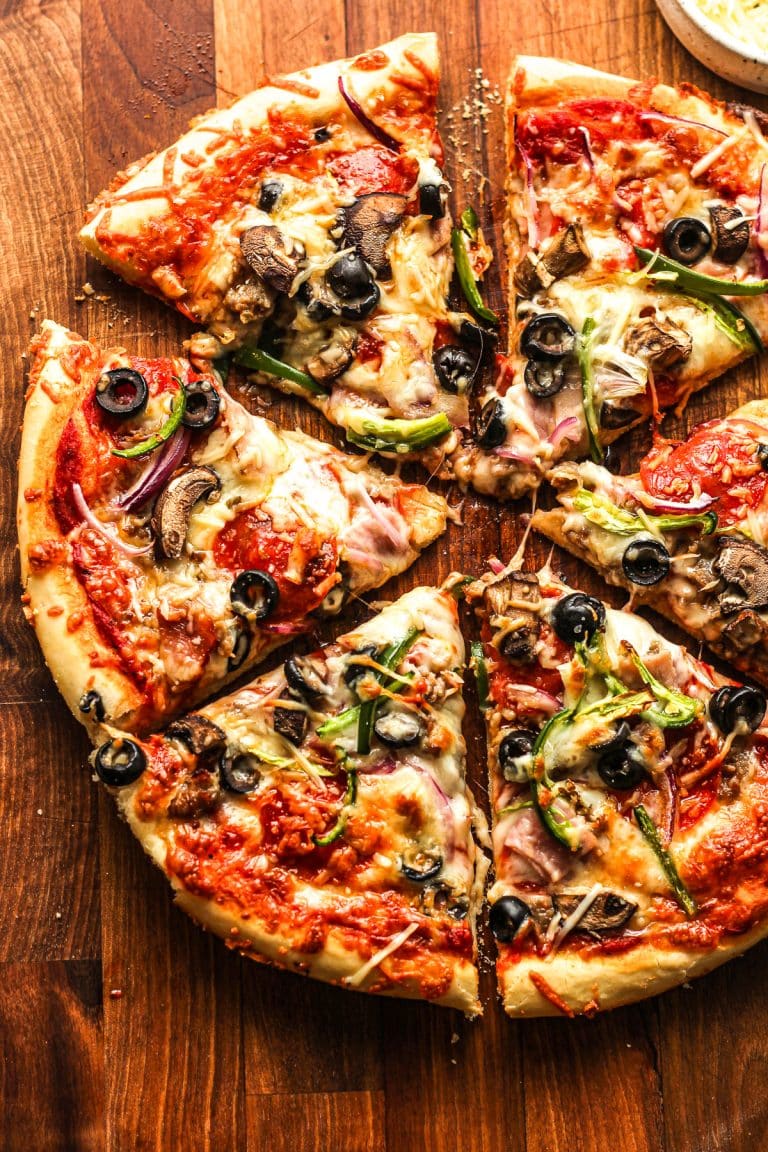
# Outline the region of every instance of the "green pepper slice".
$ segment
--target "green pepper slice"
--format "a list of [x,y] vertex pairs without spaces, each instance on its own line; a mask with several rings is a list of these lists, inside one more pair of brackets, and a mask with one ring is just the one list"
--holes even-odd
[[471,646],[471,658],[470,663],[475,675],[479,707],[481,711],[486,711],[491,705],[489,694],[489,679],[487,665],[485,658],[483,645],[481,641],[472,641]]
[[[361,703],[358,721],[357,752],[361,755],[367,755],[370,751],[371,734],[380,699],[377,697]],[[403,639],[388,646],[379,662],[383,667],[394,671],[418,638],[422,633],[421,629],[414,628],[410,630]],[[383,687],[389,687],[391,682],[381,673],[376,673],[376,678]]]
[[170,438],[181,425],[186,409],[186,389],[181,380],[177,378],[179,390],[173,400],[169,417],[159,430],[146,439],[127,449],[112,449],[112,454],[121,458],[134,459],[145,455],[153,451]]
[[319,847],[324,847],[333,843],[341,837],[345,831],[348,819],[347,809],[356,803],[357,791],[357,773],[354,769],[347,772],[347,786],[340,813],[335,823],[329,831],[321,836],[312,836],[313,844]]
[[465,297],[473,312],[480,318],[493,325],[499,325],[499,316],[484,304],[470,262],[465,237],[473,242],[477,238],[478,228],[478,220],[474,209],[470,205],[460,216],[460,227],[451,229],[451,245],[460,286]]
[[657,281],[657,286],[664,287],[666,282],[683,290],[710,296],[756,296],[768,291],[768,280],[744,281],[740,282],[725,280],[698,272],[658,252],[635,246],[634,250],[643,266],[653,262],[653,267],[647,274],[650,279]]
[[363,419],[359,430],[350,428],[346,430],[346,437],[352,443],[368,451],[391,451],[402,453],[425,447],[443,438],[452,431],[452,425],[446,414],[441,412],[429,417],[414,419]]
[[634,815],[641,832],[649,844],[657,858],[671,886],[678,903],[688,917],[694,917],[698,911],[696,903],[683,881],[671,856],[662,844],[658,831],[646,809],[643,805],[638,805],[633,809]]
[[297,385],[314,395],[321,396],[327,396],[327,392],[308,374],[270,355],[261,349],[249,346],[245,346],[236,352],[233,358],[236,363],[250,370],[262,372],[287,380]]

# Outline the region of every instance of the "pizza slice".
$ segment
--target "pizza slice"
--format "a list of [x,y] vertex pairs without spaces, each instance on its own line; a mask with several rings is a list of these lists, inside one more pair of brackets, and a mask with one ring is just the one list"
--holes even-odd
[[564,456],[601,458],[604,446],[649,414],[686,403],[688,395],[762,347],[768,328],[768,116],[745,106],[718,102],[689,85],[643,84],[558,60],[520,56],[512,69],[507,96],[508,179],[507,245],[513,353],[503,360],[494,385],[482,398],[474,448],[456,466],[463,478],[485,491],[511,497],[537,486],[547,469]]
[[474,805],[464,779],[465,744],[462,736],[464,647],[451,592],[421,587],[411,591],[370,620],[310,656],[291,655],[282,666],[235,693],[175,721],[164,733],[140,740],[108,727],[93,758],[96,774],[114,791],[120,811],[147,852],[170,880],[179,906],[242,953],[348,988],[425,999],[478,1014],[475,921],[485,868],[472,836]]
[[[81,238],[89,252],[133,284],[161,297],[207,331],[191,339],[192,360],[217,358],[237,350],[236,361],[260,381],[305,397],[361,447],[396,456],[418,456],[434,469],[457,441],[455,429],[468,425],[467,397],[486,343],[482,327],[447,307],[453,260],[442,147],[436,117],[439,61],[435,34],[409,34],[362,55],[270,79],[230,107],[200,117],[175,145],[130,167],[91,204]],[[476,269],[481,246],[473,246]]]
[[213,693],[325,614],[337,612],[348,597],[375,588],[410,565],[422,549],[445,529],[447,507],[443,498],[418,485],[404,483],[299,432],[280,432],[268,421],[249,414],[225,392],[217,373],[200,374],[183,359],[141,359],[119,349],[103,350],[50,321],[33,343],[20,461],[18,520],[25,607],[57,684],[74,713],[86,723],[108,722],[127,730],[146,730]]
[[651,996],[710,970],[768,935],[768,858],[765,851],[765,815],[768,798],[768,729],[764,724],[767,698],[761,690],[728,681],[684,649],[663,639],[645,620],[562,585],[546,570],[535,576],[507,569],[478,581],[468,590],[482,621],[482,641],[474,655],[488,727],[495,880],[489,893],[491,929],[498,943],[497,973],[506,1011],[513,1016],[592,1013]]
[[637,475],[614,476],[605,468],[589,463],[562,463],[549,477],[557,490],[559,507],[534,514],[533,527],[596,568],[605,579],[630,591],[634,602],[651,606],[760,683],[768,684],[768,403],[757,399],[746,404],[727,417],[708,422],[694,429],[682,443],[659,439],[641,462]]

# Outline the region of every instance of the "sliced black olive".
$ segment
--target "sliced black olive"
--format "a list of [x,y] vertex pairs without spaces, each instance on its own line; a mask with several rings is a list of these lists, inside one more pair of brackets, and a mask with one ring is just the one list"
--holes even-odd
[[283,669],[286,680],[290,688],[309,703],[317,702],[325,696],[328,691],[326,683],[321,675],[315,662],[310,657],[292,656],[283,664]]
[[502,897],[491,906],[489,917],[490,928],[495,938],[501,942],[507,943],[513,940],[526,920],[530,919],[531,911],[528,905],[517,897],[511,895]]
[[316,322],[321,323],[338,313],[338,306],[327,291],[324,284],[322,286],[313,284],[310,280],[305,280],[297,290],[296,297],[305,307],[308,317]]
[[436,847],[425,847],[417,845],[412,845],[403,852],[401,859],[401,869],[403,873],[409,880],[420,883],[430,880],[437,876],[443,867],[443,856]]
[[626,548],[622,557],[622,566],[624,573],[631,582],[643,586],[655,585],[667,576],[671,562],[669,552],[661,542],[652,538],[634,540]]
[[602,602],[593,597],[580,592],[575,592],[561,598],[555,606],[552,617],[553,628],[560,639],[569,644],[590,640],[595,633],[604,627],[606,616],[605,608]]
[[626,722],[621,721],[617,727],[613,735],[604,741],[592,746],[595,751],[601,754],[605,754],[612,753],[623,747],[628,741],[630,737],[630,730]]
[[221,784],[230,791],[241,794],[253,791],[257,788],[261,778],[260,762],[256,756],[246,753],[224,757],[220,768]]
[[414,713],[403,709],[390,709],[381,713],[376,720],[374,726],[374,733],[385,745],[396,748],[413,746],[420,740],[424,732],[424,724],[420,717]]
[[375,282],[369,267],[361,256],[355,251],[346,253],[337,259],[326,274],[326,279],[329,286],[342,300],[358,300],[368,295]]
[[763,469],[768,471],[768,444],[764,443],[759,443],[757,447],[757,457]]
[[529,393],[536,398],[547,398],[555,395],[561,391],[566,381],[567,367],[565,360],[553,361],[546,361],[529,359],[526,364],[524,372],[525,385]]
[[520,340],[520,346],[524,355],[533,359],[546,360],[558,360],[573,352],[576,342],[575,331],[564,317],[556,313],[543,313],[532,318],[524,327]]
[[210,428],[215,422],[218,416],[220,407],[220,398],[216,390],[208,379],[203,378],[186,384],[186,403],[184,416],[182,422],[186,427],[198,431]]
[[273,727],[276,732],[294,745],[300,745],[306,734],[308,720],[306,712],[301,708],[288,708],[277,706],[273,709]]
[[533,661],[535,654],[535,645],[538,638],[538,627],[531,624],[504,633],[498,643],[500,653],[508,660],[515,663],[529,663]]
[[498,750],[498,761],[505,779],[514,782],[518,782],[527,778],[525,767],[519,765],[520,760],[531,755],[535,740],[534,734],[527,730],[519,729],[508,732],[501,741]]
[[375,310],[380,300],[380,289],[376,283],[372,282],[366,295],[357,300],[346,300],[341,303],[340,314],[342,318],[352,321],[363,320]]
[[251,645],[251,635],[247,627],[243,626],[238,628],[237,634],[234,641],[232,653],[229,658],[227,664],[227,672],[236,671],[244,662],[248,656]]
[[105,707],[100,693],[94,690],[90,690],[83,695],[79,702],[79,710],[85,714],[92,713],[94,718],[97,722],[102,722],[105,718]]
[[270,179],[263,182],[261,186],[258,204],[258,208],[265,213],[269,213],[273,211],[282,196],[283,190],[283,184],[278,180]]
[[766,713],[766,696],[761,690],[748,686],[724,686],[711,697],[709,708],[710,717],[722,732],[727,735],[741,725],[751,732],[760,727]]
[[280,595],[278,585],[272,576],[260,570],[245,570],[236,577],[230,588],[230,601],[234,612],[247,619],[261,620],[269,616],[277,606]]
[[693,265],[705,256],[711,245],[711,236],[708,228],[703,222],[693,217],[680,217],[666,223],[663,230],[663,241],[665,250],[671,258],[686,265]]
[[419,191],[419,208],[420,214],[429,216],[434,219],[441,219],[445,214],[445,205],[441,191],[441,186],[436,184],[425,184],[420,186]]
[[96,384],[95,397],[96,402],[103,411],[113,416],[126,418],[138,415],[145,409],[149,393],[146,381],[139,372],[128,368],[119,368],[104,372]]
[[142,749],[132,740],[122,737],[117,737],[101,745],[96,753],[95,764],[96,773],[105,784],[115,787],[122,787],[130,784],[139,778],[146,768],[146,758]]
[[315,130],[313,134],[314,136],[314,140],[319,143],[325,142],[331,138],[331,134],[330,130],[326,125]]
[[477,442],[481,447],[489,449],[502,445],[506,439],[507,432],[504,417],[504,406],[500,400],[489,400],[482,409],[477,420],[476,431]]
[[723,263],[735,264],[745,252],[750,240],[750,224],[739,207],[724,204],[709,207],[713,244],[713,258]]
[[597,764],[597,771],[604,783],[609,787],[616,790],[628,790],[637,787],[645,775],[645,769],[636,747],[630,742],[616,746],[601,755]]
[[451,394],[462,394],[469,390],[473,382],[478,367],[479,361],[463,348],[453,345],[444,345],[433,354],[433,365],[439,381],[443,389]]
[[359,679],[371,670],[367,665],[361,663],[353,662],[353,657],[366,656],[374,660],[378,658],[378,648],[372,644],[365,644],[350,654],[350,661],[344,671],[343,678],[348,687],[352,688]]
[[498,333],[490,329],[488,329],[464,317],[460,321],[458,328],[458,336],[463,340],[469,343],[479,345],[483,348],[487,340],[494,344],[498,341]]
[[458,893],[445,882],[440,880],[424,885],[421,895],[421,907],[428,916],[437,913],[446,913],[454,919],[459,920],[465,919],[469,911],[469,903],[466,895]]

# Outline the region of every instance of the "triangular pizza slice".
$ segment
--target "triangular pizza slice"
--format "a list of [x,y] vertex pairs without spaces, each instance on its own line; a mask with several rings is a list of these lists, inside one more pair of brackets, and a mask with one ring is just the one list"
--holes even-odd
[[183,909],[246,955],[349,988],[425,999],[474,1014],[478,1012],[475,921],[485,870],[471,833],[475,807],[464,780],[465,744],[462,736],[464,645],[458,626],[456,602],[450,592],[419,586],[334,643],[307,656],[293,655],[280,667],[237,692],[175,721],[164,733],[139,740],[109,727],[92,759],[98,777],[114,791],[120,811],[149,855],[167,876]]
[[75,714],[86,723],[109,722],[128,730],[147,730],[215,692],[281,644],[312,627],[319,615],[337,612],[348,597],[375,588],[410,565],[422,549],[445,529],[447,505],[423,486],[404,483],[299,432],[279,431],[271,422],[250,414],[226,393],[216,372],[199,373],[183,358],[142,359],[119,349],[105,350],[48,321],[33,344],[20,459],[18,519],[25,606],[59,688]]
[[511,355],[503,360],[494,387],[481,399],[476,448],[457,465],[461,476],[488,492],[512,497],[536,486],[551,465],[565,456],[600,459],[604,445],[653,412],[684,404],[689,394],[761,348],[768,331],[768,116],[746,106],[720,103],[692,87],[637,82],[555,59],[519,57],[512,70],[507,96],[508,182],[507,240]]
[[456,429],[468,426],[467,397],[486,343],[482,329],[466,315],[449,311],[447,296],[453,269],[451,227],[436,114],[439,67],[436,35],[409,34],[361,55],[268,80],[231,106],[200,117],[175,145],[130,167],[92,204],[80,238],[91,253],[130,282],[162,298],[209,331],[192,339],[192,359],[220,357],[236,350],[237,362],[261,381],[305,397],[360,446],[396,456],[419,456],[434,468],[457,443]]
[[498,943],[498,980],[506,1011],[513,1016],[590,1014],[648,997],[704,973],[750,947],[768,933],[768,857],[765,851],[765,814],[768,801],[768,729],[764,726],[766,699],[763,691],[727,680],[688,651],[664,639],[644,620],[563,585],[546,570],[534,576],[504,569],[477,582],[469,591],[482,620],[482,640],[473,656],[488,727],[495,879],[489,893],[491,929]]

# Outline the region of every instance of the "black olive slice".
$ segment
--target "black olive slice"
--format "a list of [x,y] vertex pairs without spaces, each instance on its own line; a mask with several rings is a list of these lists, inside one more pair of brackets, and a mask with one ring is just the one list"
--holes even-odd
[[262,183],[259,196],[258,207],[262,212],[271,213],[278,203],[283,193],[283,185],[279,180],[273,179],[268,179]]
[[376,283],[371,283],[369,290],[363,297],[357,300],[346,300],[341,303],[340,314],[342,318],[352,321],[363,320],[375,310],[380,300],[380,289]]
[[747,249],[750,238],[750,225],[740,208],[734,205],[713,205],[709,209],[713,243],[712,257],[721,263],[730,264],[736,263]]
[[186,385],[186,403],[184,416],[182,422],[186,427],[196,431],[208,429],[214,424],[218,416],[220,408],[220,398],[216,390],[208,379],[203,378],[191,382]]
[[709,250],[712,239],[708,228],[703,222],[693,217],[680,217],[668,222],[663,228],[663,242],[665,250],[671,258],[686,265],[692,265],[701,260]]
[[757,457],[763,469],[768,471],[768,444],[764,443],[759,443],[757,446]]
[[490,449],[502,445],[506,439],[507,432],[504,417],[504,407],[501,400],[489,400],[483,407],[478,418],[476,428],[476,436],[478,444],[483,448]]
[[246,626],[238,628],[237,634],[234,641],[232,653],[229,658],[227,664],[227,672],[236,671],[244,662],[248,656],[251,644],[251,635]]
[[273,709],[273,725],[275,732],[296,746],[301,744],[306,734],[308,721],[307,715],[303,708],[289,708],[277,706]]
[[601,755],[597,764],[597,770],[600,777],[607,786],[616,790],[629,790],[638,786],[645,776],[645,770],[636,748],[631,742],[616,746]]
[[105,784],[115,787],[127,786],[139,778],[146,768],[146,757],[144,751],[132,740],[122,737],[117,737],[101,745],[96,753],[95,762],[96,773]]
[[100,723],[105,719],[105,709],[102,697],[98,691],[94,690],[90,690],[81,697],[79,703],[79,710],[85,714],[92,713],[95,720]]
[[419,208],[420,214],[429,216],[434,219],[441,219],[445,214],[445,205],[443,197],[441,194],[441,186],[436,184],[425,184],[420,186],[419,191]]
[[374,284],[374,278],[370,268],[356,250],[340,256],[328,270],[326,274],[326,280],[330,288],[343,300],[357,301],[369,295]]
[[223,758],[220,770],[221,783],[227,790],[240,794],[251,792],[257,788],[261,778],[260,762],[256,756],[246,753],[241,754],[229,755]]
[[331,137],[331,130],[326,126],[322,126],[322,127],[315,129],[313,134],[315,142],[322,143],[328,141]]
[[671,562],[669,552],[661,542],[652,538],[635,540],[629,544],[622,557],[622,567],[625,575],[631,582],[643,586],[655,585],[665,578],[669,571]]
[[613,735],[606,740],[592,746],[593,750],[602,754],[612,753],[623,747],[628,741],[630,737],[630,729],[625,721],[621,721],[618,725]]
[[230,588],[230,600],[233,611],[246,619],[260,620],[269,616],[277,606],[280,595],[278,585],[272,576],[260,570],[245,570],[236,577]]
[[520,345],[523,354],[532,359],[545,360],[558,360],[572,353],[576,344],[576,336],[573,328],[564,317],[557,313],[542,313],[529,320],[522,331]]
[[498,342],[498,333],[491,329],[486,328],[463,316],[458,327],[458,334],[459,338],[471,344],[480,345],[481,349],[485,346],[485,342],[489,341],[493,344]]
[[424,724],[420,717],[416,714],[403,709],[390,709],[381,713],[376,720],[374,726],[374,731],[377,737],[386,745],[393,748],[414,746],[424,734]]
[[526,364],[524,372],[524,379],[526,387],[529,393],[536,398],[548,398],[555,395],[561,391],[566,381],[567,365],[565,360],[553,361],[546,361],[529,359]]
[[498,761],[505,779],[514,782],[524,781],[528,777],[524,767],[519,764],[520,760],[531,755],[536,737],[532,732],[522,729],[509,731],[503,738],[498,749]]
[[761,726],[766,710],[766,695],[760,690],[750,686],[724,686],[715,693],[710,700],[709,711],[711,719],[720,729],[726,735],[743,725],[749,731],[754,731]]
[[343,673],[343,678],[348,687],[352,688],[360,678],[369,672],[370,668],[365,664],[354,662],[354,657],[365,656],[369,657],[375,661],[378,657],[379,653],[376,645],[370,644],[366,644],[357,649],[349,655],[349,662]]
[[555,606],[552,617],[553,628],[560,639],[569,644],[590,640],[595,633],[604,627],[606,618],[605,608],[602,602],[593,597],[580,592],[575,592],[562,597]]
[[528,905],[517,897],[509,895],[501,897],[490,907],[489,921],[491,930],[495,938],[501,942],[507,943],[513,940],[526,920],[530,919],[531,911]]
[[149,392],[146,380],[139,372],[128,368],[119,368],[104,372],[97,382],[95,393],[95,401],[101,409],[110,415],[122,418],[132,417],[140,414],[146,408]]
[[425,847],[417,845],[412,845],[404,851],[401,858],[401,869],[406,878],[417,883],[422,883],[437,877],[443,866],[443,856],[436,847]]
[[290,688],[309,703],[317,702],[328,694],[328,688],[315,662],[310,657],[292,656],[283,665],[284,674]]
[[444,345],[433,354],[433,366],[441,386],[446,391],[451,394],[463,394],[470,389],[477,371],[479,360],[464,349],[454,345]]
[[498,642],[499,652],[508,660],[515,663],[531,663],[535,656],[535,646],[538,636],[538,627],[531,624],[504,633]]

